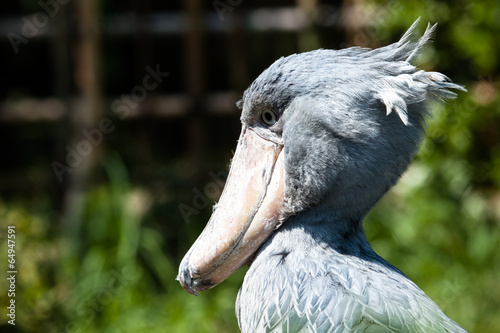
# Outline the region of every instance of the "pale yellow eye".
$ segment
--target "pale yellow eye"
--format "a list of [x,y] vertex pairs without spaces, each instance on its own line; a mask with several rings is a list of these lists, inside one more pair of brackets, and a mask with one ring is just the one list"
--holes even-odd
[[273,111],[269,109],[265,109],[262,113],[261,116],[262,120],[268,125],[271,126],[275,124],[277,120],[277,116],[276,115]]

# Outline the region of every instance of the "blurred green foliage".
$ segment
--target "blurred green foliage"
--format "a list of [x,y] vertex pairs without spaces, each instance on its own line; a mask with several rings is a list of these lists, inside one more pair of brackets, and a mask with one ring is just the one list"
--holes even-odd
[[381,40],[393,38],[395,31],[403,31],[416,16],[421,16],[424,22],[439,22],[435,43],[426,50],[420,59],[423,69],[442,71],[467,88],[469,93],[459,93],[459,97],[444,107],[437,107],[428,123],[427,136],[416,159],[396,187],[374,208],[365,221],[366,232],[373,247],[379,254],[398,267],[415,282],[454,319],[470,332],[500,332],[498,312],[500,305],[500,254],[497,249],[500,245],[500,163],[500,115],[499,82],[500,5],[499,1],[460,1],[452,3],[440,1],[371,1],[372,5],[382,5],[382,17],[373,30]]
[[[3,203],[0,207],[0,218],[6,225],[16,225],[19,280],[17,284],[17,331],[39,332],[234,332],[237,327],[234,315],[234,300],[244,271],[235,275],[221,288],[217,288],[197,298],[187,294],[175,280],[178,260],[168,256],[163,236],[154,228],[147,225],[150,218],[147,213],[151,200],[147,190],[131,186],[122,161],[112,154],[105,166],[110,181],[95,187],[85,194],[81,213],[85,223],[77,238],[61,238],[60,230],[56,230],[53,237],[47,236],[50,229],[47,212],[28,212],[24,206],[8,207]],[[2,318],[0,323],[5,324],[7,318]],[[6,248],[4,239],[1,248]]]
[[[424,21],[439,22],[436,41],[421,57],[422,68],[442,71],[469,90],[445,107],[438,108],[428,124],[428,134],[415,161],[396,187],[382,199],[365,220],[366,234],[377,253],[399,268],[441,306],[445,312],[470,332],[500,332],[500,284],[500,191],[500,100],[498,96],[499,83],[500,7],[498,1],[365,1],[365,9],[373,14],[373,24],[364,32],[382,45],[394,41],[420,15]],[[131,183],[125,165],[119,157],[109,153],[104,166],[107,181],[91,186],[82,199],[82,208],[71,217],[85,221],[76,236],[68,236],[53,211],[54,204],[45,198],[35,205],[21,199],[0,201],[1,233],[9,225],[16,225],[16,247],[19,272],[16,291],[17,319],[15,328],[7,324],[7,316],[0,317],[0,329],[5,332],[238,332],[233,303],[246,270],[242,270],[219,286],[196,297],[187,294],[175,280],[178,263],[210,216],[210,207],[191,216],[187,225],[178,209],[179,203],[191,203],[194,187],[203,188],[204,184],[192,184],[182,175],[183,163],[174,161],[165,171],[161,196],[151,188]],[[2,237],[0,249],[6,254],[6,239]],[[0,294],[2,308],[6,303],[6,294]],[[1,279],[2,291],[6,285],[5,279]]]

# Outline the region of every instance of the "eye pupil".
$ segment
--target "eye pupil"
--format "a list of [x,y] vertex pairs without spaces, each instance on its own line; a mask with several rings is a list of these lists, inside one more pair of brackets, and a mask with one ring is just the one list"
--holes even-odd
[[262,114],[262,118],[265,123],[269,125],[272,125],[276,123],[276,116],[274,112],[270,110],[264,110],[264,112]]

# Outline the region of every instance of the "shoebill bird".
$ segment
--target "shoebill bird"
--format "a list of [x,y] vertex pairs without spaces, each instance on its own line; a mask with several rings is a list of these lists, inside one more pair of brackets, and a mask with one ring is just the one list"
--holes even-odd
[[399,270],[375,253],[366,239],[362,225],[363,218],[388,189],[392,187],[410,163],[424,134],[423,123],[431,101],[440,101],[457,97],[452,89],[465,90],[440,73],[420,70],[411,64],[436,28],[429,26],[421,38],[414,38],[417,20],[397,43],[373,50],[355,47],[339,50],[317,50],[280,58],[262,73],[245,92],[240,102],[242,129],[223,193],[206,227],[180,264],[178,279],[185,290],[192,294],[212,288],[244,265],[250,265],[237,298],[236,309],[240,329],[244,332],[466,332],[456,323],[447,317],[431,299]]

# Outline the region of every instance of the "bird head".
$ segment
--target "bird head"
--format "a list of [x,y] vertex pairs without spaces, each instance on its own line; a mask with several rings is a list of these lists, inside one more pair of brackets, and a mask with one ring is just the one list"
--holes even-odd
[[342,50],[317,50],[281,58],[264,71],[247,89],[238,105],[242,110],[242,130],[231,166],[230,173],[221,197],[207,226],[181,263],[178,278],[185,289],[192,294],[213,287],[242,266],[251,262],[252,257],[267,238],[292,216],[320,206],[335,218],[360,221],[369,210],[398,179],[406,169],[416,152],[424,132],[423,125],[431,101],[453,98],[455,94],[448,89],[464,89],[450,82],[443,74],[419,70],[412,63],[421,48],[430,38],[435,26],[429,27],[421,38],[414,41],[416,21],[398,43],[377,49],[350,48]]

